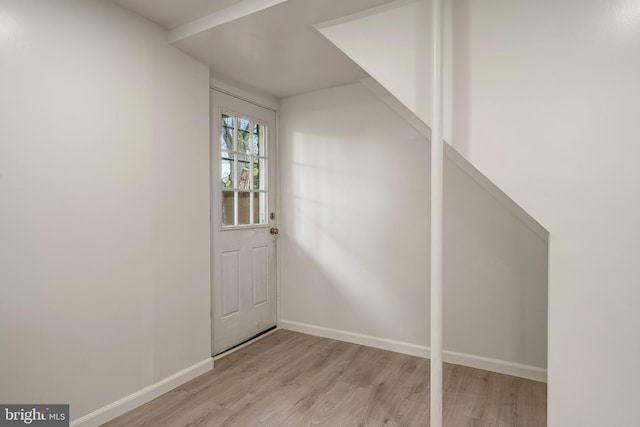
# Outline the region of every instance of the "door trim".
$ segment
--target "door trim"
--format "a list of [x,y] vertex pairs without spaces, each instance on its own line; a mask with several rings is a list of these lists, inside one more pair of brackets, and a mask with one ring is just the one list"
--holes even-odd
[[233,92],[210,83],[209,88],[213,90],[217,91],[254,105],[271,111],[278,114],[278,110],[272,107],[262,103],[258,102],[246,97],[244,97]]
[[[280,128],[280,115],[279,111],[275,111],[275,140],[276,176],[276,193],[275,197],[277,222],[281,232],[282,232],[281,224],[282,224],[280,217],[282,213],[281,206],[281,200],[280,189],[281,177],[280,173],[281,169],[280,142],[279,144]],[[282,318],[281,307],[281,250],[280,239],[282,239],[282,234],[280,232],[280,237],[275,239],[276,261],[276,327],[280,327]]]

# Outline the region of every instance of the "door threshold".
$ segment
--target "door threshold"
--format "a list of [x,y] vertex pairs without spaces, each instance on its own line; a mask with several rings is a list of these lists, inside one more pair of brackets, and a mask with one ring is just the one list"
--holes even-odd
[[251,344],[271,334],[277,329],[277,325],[265,330],[236,345],[213,356],[213,361],[217,360]]

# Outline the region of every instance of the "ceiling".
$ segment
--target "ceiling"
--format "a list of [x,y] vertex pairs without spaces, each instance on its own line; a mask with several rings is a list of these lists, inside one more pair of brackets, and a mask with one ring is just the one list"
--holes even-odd
[[[175,46],[209,65],[213,77],[217,80],[250,91],[280,99],[301,93],[355,82],[367,75],[364,71],[314,29],[313,25],[362,11],[389,2],[389,0],[288,0],[229,20],[217,19],[218,23],[201,28],[196,32],[173,42]],[[228,16],[228,11],[243,5],[246,11],[261,0],[111,0],[161,25],[169,31],[190,26],[192,22],[205,19],[215,23],[218,16]]]
[[233,5],[244,0],[111,0],[159,24],[169,31],[179,26],[195,20],[209,14],[214,13]]

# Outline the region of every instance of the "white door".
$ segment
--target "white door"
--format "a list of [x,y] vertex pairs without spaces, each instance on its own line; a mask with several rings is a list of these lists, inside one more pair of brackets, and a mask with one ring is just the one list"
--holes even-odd
[[271,232],[276,232],[276,165],[275,116],[274,112],[212,89],[211,95],[212,133],[212,299],[212,354],[218,354],[276,325],[276,264],[275,235]]

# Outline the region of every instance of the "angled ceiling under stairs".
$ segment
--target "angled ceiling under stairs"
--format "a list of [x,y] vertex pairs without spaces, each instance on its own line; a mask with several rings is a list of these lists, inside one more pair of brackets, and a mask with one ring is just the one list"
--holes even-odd
[[169,41],[177,47],[210,66],[212,77],[223,82],[279,99],[301,93],[356,82],[368,74],[314,29],[314,25],[366,10],[389,2],[389,0],[159,0],[111,0],[157,23],[169,31]]

